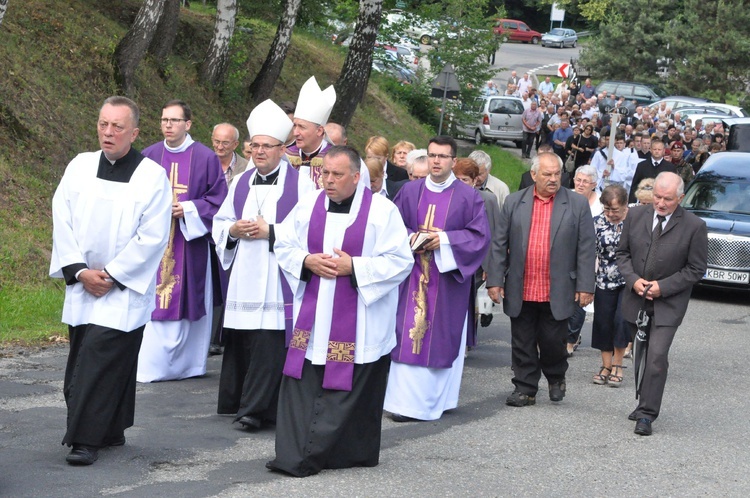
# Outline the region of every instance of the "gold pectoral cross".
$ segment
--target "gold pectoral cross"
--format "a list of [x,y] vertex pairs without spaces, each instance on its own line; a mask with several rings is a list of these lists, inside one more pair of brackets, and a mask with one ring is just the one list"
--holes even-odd
[[[432,257],[432,251],[426,251],[420,255],[420,261],[422,272],[419,278],[419,286],[417,290],[413,292],[414,305],[414,324],[409,330],[409,338],[412,339],[412,354],[421,354],[423,339],[431,324],[427,319],[428,312],[427,299],[427,290],[430,278],[430,265]],[[443,231],[439,228],[434,226],[436,204],[429,204],[425,218],[424,223],[419,225],[420,232],[431,232],[433,233]]]
[[[174,257],[174,241],[176,226],[179,221],[173,217],[170,227],[169,241],[160,265],[160,283],[156,289],[156,293],[159,297],[159,309],[168,309],[171,302],[173,288],[177,282],[177,277],[174,273],[174,268],[176,263]],[[171,163],[171,171],[169,177],[173,195],[173,203],[178,202],[178,195],[187,192],[187,184],[183,184],[179,183],[178,173],[179,167],[178,163]]]

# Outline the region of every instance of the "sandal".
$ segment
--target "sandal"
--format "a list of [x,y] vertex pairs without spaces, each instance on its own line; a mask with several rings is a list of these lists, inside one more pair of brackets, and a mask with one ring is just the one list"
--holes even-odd
[[[604,366],[601,366],[598,374],[594,375],[593,379],[593,383],[599,385],[603,385],[607,384],[609,377],[610,379],[612,369]],[[609,375],[604,375],[603,373],[605,370],[611,373]]]
[[608,378],[608,382],[610,387],[618,387],[622,384],[623,380],[623,375],[615,375],[615,373],[619,367],[621,374],[622,372],[622,365],[612,365],[611,373]]

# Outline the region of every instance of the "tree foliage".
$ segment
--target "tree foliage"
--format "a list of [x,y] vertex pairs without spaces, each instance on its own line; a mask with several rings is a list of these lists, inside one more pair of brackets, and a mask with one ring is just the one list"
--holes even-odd
[[664,84],[672,93],[702,96],[724,101],[729,94],[744,92],[750,79],[750,13],[744,0],[722,0],[708,2],[704,0],[679,0],[672,2],[654,2],[650,0],[607,0],[610,4],[606,18],[599,24],[599,34],[581,51],[581,63],[600,79],[617,79]]

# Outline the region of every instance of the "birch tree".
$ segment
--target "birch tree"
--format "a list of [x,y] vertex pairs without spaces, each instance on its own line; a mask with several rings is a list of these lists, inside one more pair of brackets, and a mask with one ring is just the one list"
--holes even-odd
[[301,0],[285,0],[282,15],[275,36],[263,65],[256,77],[249,87],[249,92],[255,102],[259,103],[269,98],[282,70],[283,66],[291,41],[292,33],[301,4]]
[[164,9],[166,0],[144,0],[130,29],[118,44],[114,52],[114,76],[116,82],[126,96],[133,97],[135,92],[135,73],[138,66],[144,57],[154,36]]
[[331,114],[331,121],[335,121],[345,127],[350,123],[355,111],[365,94],[372,67],[374,45],[381,20],[382,0],[360,0],[359,15],[347,56],[338,79],[335,85],[337,100]]
[[216,87],[222,83],[228,66],[230,42],[234,31],[237,8],[237,4],[236,0],[217,0],[217,11],[214,32],[207,54],[202,64],[200,72],[200,78],[203,83]]
[[157,65],[159,74],[162,78],[166,78],[166,60],[172,50],[177,35],[179,24],[180,0],[165,0],[164,11],[158,24],[156,31],[159,35],[153,37],[148,52],[153,55]]
[[8,0],[0,0],[0,24],[2,24],[2,21],[4,17],[7,7]]

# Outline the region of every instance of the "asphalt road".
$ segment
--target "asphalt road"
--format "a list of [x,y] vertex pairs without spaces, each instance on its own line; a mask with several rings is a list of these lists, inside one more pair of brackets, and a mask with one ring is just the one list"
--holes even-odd
[[[518,77],[522,77],[524,72],[550,64],[569,63],[571,58],[578,59],[581,47],[560,49],[556,48],[547,48],[537,45],[509,42],[501,45],[500,50],[496,53],[495,66],[498,72],[493,79],[499,86],[500,90],[505,90],[506,84],[512,70],[517,71]],[[546,74],[551,75],[557,72],[555,67],[543,71],[539,74]]]
[[582,345],[570,362],[567,397],[557,405],[547,399],[546,382],[542,381],[536,407],[508,408],[503,402],[511,390],[509,321],[499,312],[490,327],[480,330],[480,346],[468,354],[459,407],[435,422],[397,424],[385,418],[379,467],[329,471],[301,480],[266,471],[264,464],[274,456],[274,432],[271,428],[252,435],[231,424],[231,418],[214,414],[221,357],[210,358],[208,374],[202,378],[145,385],[138,388],[135,426],[126,432],[126,446],[101,450],[99,461],[91,467],[70,467],[63,461],[69,449],[59,445],[66,427],[62,383],[67,347],[62,346],[25,354],[6,350],[0,361],[0,497],[123,496],[127,497],[361,496],[746,496],[750,486],[748,473],[750,420],[744,352],[750,349],[748,296],[697,292],[671,350],[671,366],[662,413],[651,437],[636,436],[627,415],[634,406],[632,369],[626,369],[626,381],[620,389],[594,385],[590,380],[599,365],[599,352],[589,347],[591,315],[587,318]]

